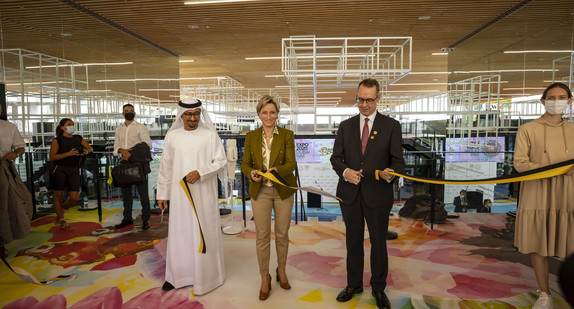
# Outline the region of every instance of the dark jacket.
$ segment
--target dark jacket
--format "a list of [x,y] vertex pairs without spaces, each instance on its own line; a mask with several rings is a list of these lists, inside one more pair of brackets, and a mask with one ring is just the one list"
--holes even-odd
[[141,142],[132,147],[132,149],[130,152],[131,156],[128,160],[128,162],[133,163],[140,163],[143,165],[144,171],[147,174],[151,172],[149,162],[152,161],[151,152],[150,147],[145,142]]
[[[405,165],[402,153],[402,136],[400,122],[377,112],[364,154],[361,151],[360,124],[360,115],[355,116],[340,123],[333,149],[333,153],[330,160],[333,168],[339,177],[337,189],[337,196],[342,199],[342,203],[347,205],[352,203],[358,194],[362,194],[368,207],[392,207],[394,199],[393,190],[393,184],[383,180],[381,181],[376,180],[375,171],[390,168],[399,173],[404,173]],[[344,180],[343,174],[346,167],[357,171],[363,169],[363,176],[359,187]]]

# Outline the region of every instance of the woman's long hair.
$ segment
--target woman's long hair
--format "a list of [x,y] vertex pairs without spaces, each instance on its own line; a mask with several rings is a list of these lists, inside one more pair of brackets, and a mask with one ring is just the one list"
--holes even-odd
[[64,126],[67,121],[71,121],[72,120],[68,118],[64,118],[60,120],[59,124],[56,129],[56,136],[60,136],[63,135],[64,131],[61,127]]

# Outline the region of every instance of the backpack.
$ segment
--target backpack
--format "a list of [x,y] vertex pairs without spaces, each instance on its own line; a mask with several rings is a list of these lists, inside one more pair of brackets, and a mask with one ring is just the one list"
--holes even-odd
[[[426,223],[430,222],[431,206],[431,198],[425,195],[416,195],[411,197],[406,201],[404,205],[399,212],[399,216],[407,218],[419,219],[423,219]],[[435,200],[435,210],[434,223],[446,223],[447,213],[444,202],[438,201],[440,200]]]

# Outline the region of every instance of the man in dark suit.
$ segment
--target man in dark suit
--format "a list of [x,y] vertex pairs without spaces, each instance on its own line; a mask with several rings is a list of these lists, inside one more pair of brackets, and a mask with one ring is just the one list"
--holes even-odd
[[[371,279],[372,293],[376,300],[377,308],[390,308],[390,302],[384,292],[388,270],[388,258],[386,242],[390,212],[394,202],[393,187],[394,177],[388,171],[404,172],[404,161],[402,155],[402,134],[399,122],[376,111],[376,107],[379,100],[379,83],[374,79],[365,79],[358,85],[357,102],[360,114],[340,123],[331,158],[331,164],[339,177],[337,196],[342,199],[340,205],[346,229],[347,266],[347,286],[337,295],[337,300],[341,302],[349,301],[356,294],[363,292],[363,283],[364,251],[363,244],[365,219],[369,230],[371,246]],[[378,177],[374,174],[379,170]]]
[[455,197],[453,203],[455,207],[453,212],[467,212],[468,202],[468,200],[466,194],[466,190],[460,190],[460,195]]

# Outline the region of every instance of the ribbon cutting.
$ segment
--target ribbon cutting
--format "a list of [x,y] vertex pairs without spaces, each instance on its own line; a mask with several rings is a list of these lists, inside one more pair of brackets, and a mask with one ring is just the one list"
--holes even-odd
[[341,199],[336,196],[332,194],[314,187],[293,187],[288,185],[286,181],[282,179],[282,178],[276,171],[272,170],[264,173],[262,172],[258,172],[258,175],[265,177],[274,182],[289,188],[296,190],[301,190],[329,197],[342,201]]
[[[574,164],[574,159],[534,169],[526,172],[516,173],[506,176],[492,178],[472,180],[444,180],[421,177],[414,177],[394,172],[387,172],[397,177],[401,177],[415,181],[434,184],[465,185],[490,184],[496,184],[518,182],[548,178],[565,174]],[[376,179],[379,180],[379,170],[376,170]]]

